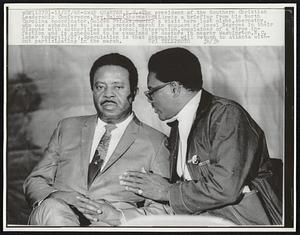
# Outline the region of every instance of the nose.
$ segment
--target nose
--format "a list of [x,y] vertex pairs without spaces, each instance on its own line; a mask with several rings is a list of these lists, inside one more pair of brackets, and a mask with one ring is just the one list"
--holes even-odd
[[110,97],[114,97],[115,95],[114,90],[112,88],[108,87],[107,87],[104,92],[104,96],[109,98]]

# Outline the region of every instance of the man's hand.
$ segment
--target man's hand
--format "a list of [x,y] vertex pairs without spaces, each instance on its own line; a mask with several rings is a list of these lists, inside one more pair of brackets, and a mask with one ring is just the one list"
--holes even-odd
[[121,224],[122,213],[113,206],[106,201],[104,200],[97,200],[97,201],[80,196],[76,197],[81,203],[81,204],[77,209],[88,219],[94,224],[97,224],[97,222],[104,222],[111,225],[115,226]]
[[63,200],[65,202],[70,205],[72,205],[77,208],[80,204],[81,206],[81,201],[76,198],[79,196],[85,197],[85,196],[77,192],[73,191],[56,191],[51,194],[50,195],[49,197]]
[[131,191],[135,193],[143,196],[150,199],[160,201],[168,201],[169,199],[168,197],[169,189],[171,185],[168,181],[161,176],[157,174],[151,173],[146,173],[135,171],[128,171],[119,177],[121,186],[122,185],[124,185],[126,190]]

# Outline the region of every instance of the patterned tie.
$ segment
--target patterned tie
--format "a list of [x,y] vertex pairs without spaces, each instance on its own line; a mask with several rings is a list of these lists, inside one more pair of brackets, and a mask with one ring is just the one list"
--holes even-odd
[[169,139],[169,148],[170,152],[171,166],[170,165],[171,171],[171,180],[170,178],[171,183],[175,183],[176,181],[180,179],[178,175],[176,170],[178,153],[179,145],[179,135],[178,122],[176,119],[175,121],[168,123],[167,123],[171,128]]
[[111,133],[116,127],[116,125],[112,124],[108,124],[104,126],[106,130],[104,134],[99,142],[92,160],[90,164],[89,163],[88,176],[88,186],[90,186],[97,174],[101,169],[102,166],[108,150],[109,143],[111,139]]

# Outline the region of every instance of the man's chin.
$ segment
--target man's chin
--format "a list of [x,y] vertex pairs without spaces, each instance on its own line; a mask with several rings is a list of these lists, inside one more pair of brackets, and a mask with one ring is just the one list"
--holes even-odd
[[157,115],[160,120],[163,121],[167,120],[168,119],[164,116],[166,115],[164,115],[160,112],[157,112]]
[[105,109],[102,109],[98,114],[101,120],[103,120],[105,122],[111,122],[118,123],[126,119],[131,113],[130,111],[126,112],[120,112],[120,110],[116,109],[109,110]]
[[107,104],[102,105],[102,109],[105,110],[109,111],[113,111],[117,108],[117,104],[113,103],[105,103]]
[[114,115],[113,113],[104,112],[106,113],[101,113],[99,116],[101,120],[107,123],[113,123],[117,122],[115,123],[119,122],[119,117],[118,115]]
[[119,116],[118,112],[114,109],[103,109],[102,114],[103,116],[110,117],[111,118],[112,116],[112,118],[115,117]]

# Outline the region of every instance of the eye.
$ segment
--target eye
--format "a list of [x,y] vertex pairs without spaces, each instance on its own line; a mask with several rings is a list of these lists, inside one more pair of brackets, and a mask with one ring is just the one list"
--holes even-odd
[[95,85],[96,90],[100,90],[99,91],[104,89],[104,85],[98,84]]
[[120,85],[114,87],[116,88],[114,89],[119,90],[123,88],[123,86],[118,86]]

